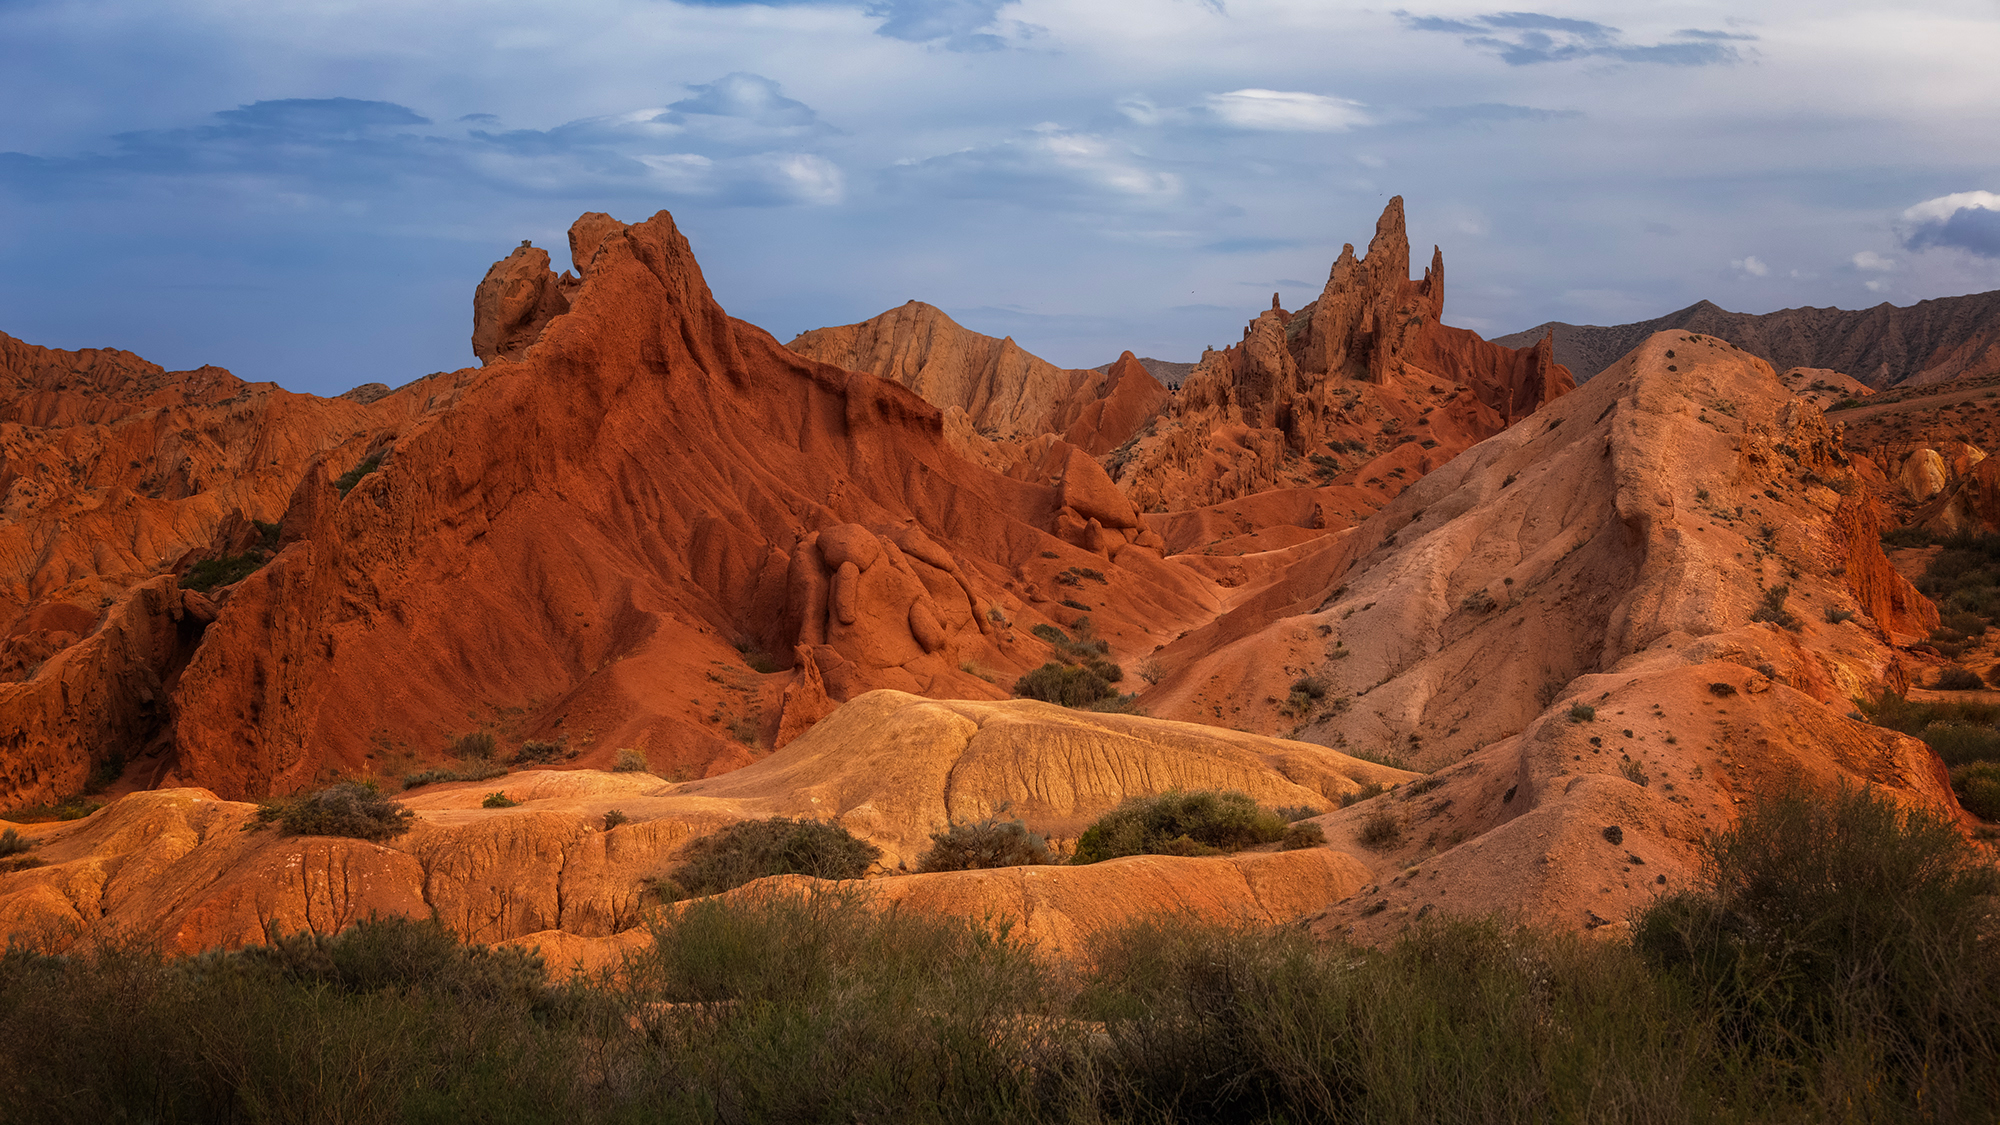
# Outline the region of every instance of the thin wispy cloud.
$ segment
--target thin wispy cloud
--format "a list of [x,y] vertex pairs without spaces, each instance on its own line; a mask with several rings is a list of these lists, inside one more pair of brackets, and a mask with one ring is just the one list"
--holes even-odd
[[1591,59],[1679,66],[1704,66],[1738,62],[1742,56],[1734,43],[1754,41],[1755,36],[1710,29],[1682,29],[1655,43],[1630,42],[1619,28],[1590,20],[1560,17],[1530,12],[1502,12],[1462,19],[1414,15],[1404,10],[1395,14],[1411,30],[1456,34],[1468,45],[1489,52],[1513,67]]

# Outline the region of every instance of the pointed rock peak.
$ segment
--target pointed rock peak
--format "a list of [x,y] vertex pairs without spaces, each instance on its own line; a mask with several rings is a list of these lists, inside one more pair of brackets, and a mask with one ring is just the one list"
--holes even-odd
[[1378,221],[1376,231],[1364,259],[1372,276],[1378,283],[1407,280],[1409,275],[1409,249],[1402,196],[1394,196],[1389,202]]
[[1271,309],[1274,311],[1283,311],[1280,301],[1280,292],[1274,292],[1272,298]]

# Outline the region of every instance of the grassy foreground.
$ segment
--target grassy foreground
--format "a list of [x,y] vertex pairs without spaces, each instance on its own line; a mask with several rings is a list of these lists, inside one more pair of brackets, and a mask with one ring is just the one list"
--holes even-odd
[[1044,959],[996,926],[873,910],[862,897],[836,894],[698,900],[655,928],[653,944],[615,978],[552,980],[534,956],[460,944],[435,923],[380,919],[332,937],[293,936],[242,951],[171,960],[134,947],[63,957],[17,948],[0,957],[0,1121],[374,1122],[1341,1121],[1373,1122],[1992,1121],[2000,1110],[2000,972],[1988,867],[1939,824],[1854,793],[1773,802],[1717,843],[1705,888],[1667,899],[1636,921],[1634,942],[1594,941],[1477,920],[1421,925],[1385,951],[1317,942],[1297,928],[1252,930],[1167,919],[1136,924],[1099,942],[1086,965]]

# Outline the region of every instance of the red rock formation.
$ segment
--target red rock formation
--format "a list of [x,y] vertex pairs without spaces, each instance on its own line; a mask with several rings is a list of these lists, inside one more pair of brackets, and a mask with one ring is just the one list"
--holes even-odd
[[476,288],[474,296],[474,329],[471,340],[473,352],[486,364],[515,358],[536,340],[552,319],[568,311],[568,301],[561,280],[549,269],[549,254],[525,241],[509,257],[494,264]]
[[231,795],[297,788],[327,770],[366,770],[437,754],[453,733],[483,726],[554,737],[606,760],[619,745],[646,748],[663,767],[710,773],[750,761],[745,734],[794,734],[802,723],[777,713],[789,675],[747,671],[737,646],[789,663],[801,647],[812,655],[795,700],[814,711],[812,675],[832,701],[875,687],[974,698],[1005,694],[971,667],[1002,682],[1048,658],[1044,644],[1016,629],[1067,610],[1054,573],[1081,560],[1052,531],[1093,550],[1120,602],[1095,611],[1100,633],[1151,637],[1211,611],[1207,583],[1132,546],[1146,531],[1094,461],[1078,453],[1047,486],[978,470],[947,452],[939,411],[895,383],[810,362],[722,312],[669,216],[628,227],[586,215],[571,240],[589,255],[565,312],[516,342],[516,360],[452,376],[453,391],[383,442],[381,466],[341,498],[329,483],[337,464],[306,473],[286,521],[287,550],[233,590],[177,692],[180,778]]
[[[1343,249],[1319,298],[1294,314],[1275,306],[1251,321],[1240,344],[1207,354],[1181,387],[1157,433],[1142,440],[1117,477],[1121,486],[1144,511],[1167,511],[1218,504],[1269,489],[1327,483],[1360,488],[1378,497],[1370,511],[1424,472],[1574,388],[1567,370],[1553,363],[1548,343],[1518,351],[1489,344],[1470,331],[1443,326],[1443,262],[1438,249],[1422,280],[1411,280],[1401,198],[1386,207],[1366,256],[1356,259],[1351,244]],[[1399,450],[1408,442],[1419,445],[1420,454]]]

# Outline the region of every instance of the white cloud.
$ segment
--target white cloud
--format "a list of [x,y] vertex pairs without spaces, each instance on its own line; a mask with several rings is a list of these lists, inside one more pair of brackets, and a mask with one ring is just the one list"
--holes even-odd
[[1735,259],[1730,262],[1731,267],[1749,276],[1758,277],[1765,277],[1769,272],[1769,266],[1756,256],[1752,255],[1739,259]]
[[1913,223],[1944,223],[1960,210],[1973,209],[2000,211],[2000,195],[1987,191],[1979,190],[1951,194],[1922,202],[1905,210],[1901,216],[1905,221]]
[[1137,152],[1099,135],[1066,130],[1052,123],[1043,123],[1014,139],[928,158],[901,160],[888,173],[889,182],[946,198],[991,198],[1041,205],[1065,202],[1075,205],[1151,206],[1176,200],[1184,191],[1180,176],[1154,169]]
[[1303,132],[1338,132],[1373,123],[1359,102],[1311,93],[1248,88],[1207,96],[1206,106],[1214,116],[1237,128],[1264,131]]
[[1865,271],[1885,272],[1897,269],[1897,262],[1873,251],[1864,250],[1853,255],[1851,260],[1855,269]]
[[1884,292],[1889,286],[1887,279],[1877,278],[1865,282],[1865,287],[1872,292]]

